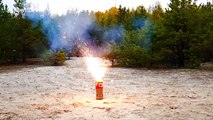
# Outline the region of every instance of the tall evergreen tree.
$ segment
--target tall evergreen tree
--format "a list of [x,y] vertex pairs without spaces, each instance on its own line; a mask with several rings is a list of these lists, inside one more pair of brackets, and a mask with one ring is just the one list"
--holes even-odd
[[184,67],[185,65],[186,56],[185,55],[185,50],[187,50],[189,46],[189,43],[190,39],[189,35],[191,31],[189,31],[190,27],[189,21],[190,19],[188,16],[188,10],[192,4],[191,0],[171,0],[171,3],[169,4],[169,8],[166,10],[163,21],[163,29],[162,27],[163,33],[161,37],[162,39],[159,41],[162,45],[161,50],[167,50],[169,53],[170,57],[169,61],[172,63],[176,64],[177,62],[178,67]]

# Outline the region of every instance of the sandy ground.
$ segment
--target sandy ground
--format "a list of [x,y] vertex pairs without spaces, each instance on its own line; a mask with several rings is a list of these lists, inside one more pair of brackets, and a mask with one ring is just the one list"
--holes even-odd
[[32,120],[36,119],[47,120],[100,120],[122,119],[120,120],[155,119],[157,120],[162,119],[199,119],[213,120],[213,72],[208,71],[192,70],[181,69],[175,70],[152,70],[142,69],[120,68],[109,68],[104,78],[104,100],[95,100],[95,82],[90,72],[88,71],[82,58],[72,58],[72,60],[67,61],[65,66],[34,66],[12,69],[6,67],[0,68],[0,120]]

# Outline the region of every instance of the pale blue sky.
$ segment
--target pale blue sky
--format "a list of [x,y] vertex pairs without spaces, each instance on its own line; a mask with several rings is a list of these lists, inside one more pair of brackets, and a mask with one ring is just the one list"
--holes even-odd
[[[41,11],[45,10],[48,5],[51,12],[51,13],[56,14],[61,14],[66,13],[67,10],[73,9],[84,10],[103,11],[108,9],[115,5],[117,6],[121,5],[130,8],[134,8],[140,5],[142,5],[148,8],[155,5],[157,1],[161,4],[163,8],[166,8],[170,0],[27,0],[27,2],[31,3],[32,9]],[[3,3],[8,5],[10,9],[12,9],[14,2],[14,0],[3,0]],[[205,3],[208,1],[212,1],[210,0],[197,0],[198,5],[199,4],[201,3]]]

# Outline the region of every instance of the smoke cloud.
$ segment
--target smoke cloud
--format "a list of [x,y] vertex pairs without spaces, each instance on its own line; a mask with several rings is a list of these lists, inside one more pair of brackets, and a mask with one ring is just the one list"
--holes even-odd
[[[82,48],[86,47],[92,51],[97,55],[104,51],[109,43],[119,43],[123,40],[125,33],[125,28],[120,24],[113,27],[105,28],[107,27],[101,27],[97,25],[95,15],[93,12],[83,11],[80,12],[76,10],[68,11],[65,15],[59,16],[54,16],[50,14],[49,10],[47,10],[43,12],[39,12],[33,11],[25,13],[25,17],[33,21],[35,25],[39,23],[41,23],[43,28],[42,29],[44,33],[47,37],[49,39],[50,43],[51,50],[56,51],[60,49],[64,49],[68,51],[70,51],[75,47],[77,46],[77,48]],[[149,20],[145,18],[140,18],[142,19],[136,19],[132,21],[132,24],[135,29],[142,30],[144,35],[144,39],[142,43],[141,47],[148,49],[149,49],[151,44],[152,30],[152,24]]]
[[133,20],[132,25],[133,23],[133,26],[137,29],[142,30],[143,33],[142,33],[144,36],[143,40],[141,44],[141,48],[142,47],[146,49],[150,49],[151,47],[151,41],[153,33],[153,24],[149,19],[145,18],[142,18],[138,19]]
[[97,25],[95,21],[95,14],[91,12],[84,11],[80,12],[76,11],[68,11],[67,14],[60,16],[52,16],[48,10],[47,10],[43,12],[26,12],[25,17],[33,21],[35,25],[39,23],[41,23],[43,28],[42,29],[45,34],[48,38],[50,42],[50,46],[53,51],[55,51],[59,49],[63,49],[70,50],[74,47],[78,46],[79,47],[88,47],[93,51],[97,51],[101,52],[105,47],[106,43],[119,43],[123,39],[123,35],[124,29],[120,24],[120,26],[118,25],[111,28],[105,28],[98,26]]
[[51,16],[51,15],[47,9],[45,12],[30,12],[26,13],[26,18],[31,19],[35,24],[39,24],[37,23],[41,22],[43,29],[43,31],[47,36],[51,44],[51,49],[55,51],[56,50],[60,49],[65,48],[65,49],[72,48],[77,42],[82,41],[82,42],[87,40],[88,38],[87,30],[88,30],[91,25],[94,21],[94,19],[92,15],[90,15],[86,12],[82,12],[78,13],[77,11],[69,11],[66,15],[60,16]]

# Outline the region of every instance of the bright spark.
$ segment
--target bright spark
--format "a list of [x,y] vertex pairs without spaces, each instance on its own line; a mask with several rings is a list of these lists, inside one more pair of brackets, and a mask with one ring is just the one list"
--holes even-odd
[[105,66],[103,62],[102,62],[100,58],[96,57],[88,56],[90,57],[85,57],[87,65],[88,70],[92,73],[93,76],[96,80],[96,82],[102,82],[103,77],[106,71],[106,67],[103,66]]

